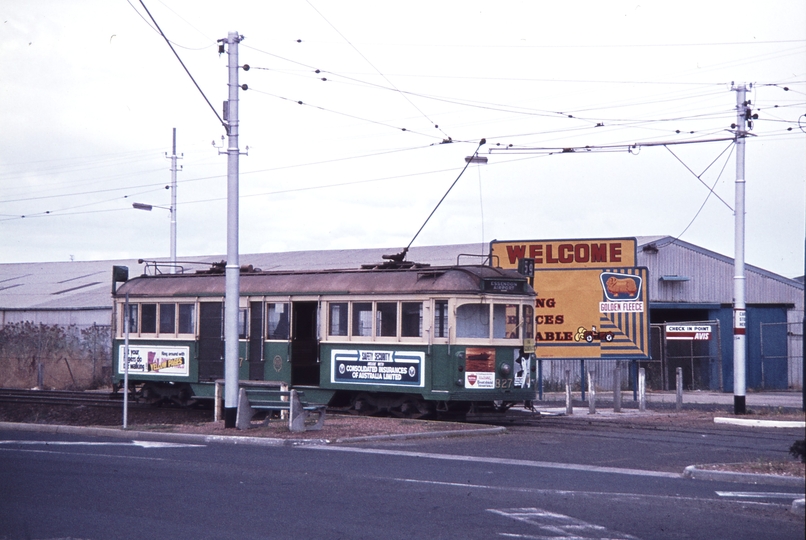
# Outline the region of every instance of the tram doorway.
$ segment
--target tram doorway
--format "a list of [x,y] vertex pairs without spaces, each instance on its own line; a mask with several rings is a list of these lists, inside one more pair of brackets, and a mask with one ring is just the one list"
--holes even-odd
[[198,376],[200,381],[216,380],[224,377],[224,355],[223,302],[201,302],[200,307],[199,329]]
[[264,315],[263,310],[264,306],[264,302],[250,302],[250,322],[248,348],[249,380],[260,380],[264,379],[264,355],[263,351],[264,343]]
[[318,355],[318,302],[292,302],[292,330],[291,353],[291,385],[296,386],[318,386],[320,382],[320,367]]

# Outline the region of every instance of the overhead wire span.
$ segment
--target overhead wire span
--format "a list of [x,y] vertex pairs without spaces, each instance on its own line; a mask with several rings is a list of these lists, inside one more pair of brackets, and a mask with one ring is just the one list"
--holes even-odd
[[726,151],[734,146],[734,142],[732,141],[703,171],[699,176],[687,166],[683,160],[672,151],[667,145],[662,145],[693,175],[716,197],[730,210],[733,211],[733,208],[713,191],[713,188],[708,186],[701,178],[707,171]]
[[[400,92],[391,80],[383,73],[351,42],[308,0],[306,0],[309,6],[341,37],[351,47],[385,80],[396,90]],[[451,137],[443,130],[426,114],[404,94],[400,93],[409,104],[413,107],[427,120],[437,129],[447,137],[447,140],[451,140]]]
[[143,0],[139,0],[148,15],[151,19],[161,35],[164,39],[175,56],[202,96],[221,124],[225,129],[228,134],[229,132],[229,127],[220,116],[200,87],[174,48],[171,42],[160,28],[158,24],[145,5]]
[[[731,144],[728,148],[732,149],[730,153],[727,157],[719,174],[715,180],[712,186],[709,187],[709,191],[700,207],[684,230],[673,240],[673,242],[679,240],[687,231],[695,221],[702,211],[705,205],[712,194],[718,197],[714,191],[716,185],[720,179],[726,167],[735,147],[735,144]],[[719,158],[719,156],[716,158],[709,167]],[[724,154],[724,150],[720,155]]]
[[396,126],[373,120],[325,108],[307,103],[300,100],[295,100],[250,87],[252,91],[286,101],[320,110],[322,111],[347,117],[362,121],[387,127],[400,131],[412,133],[424,136],[431,138],[435,138],[439,139],[440,137],[434,135],[430,135],[403,127]]

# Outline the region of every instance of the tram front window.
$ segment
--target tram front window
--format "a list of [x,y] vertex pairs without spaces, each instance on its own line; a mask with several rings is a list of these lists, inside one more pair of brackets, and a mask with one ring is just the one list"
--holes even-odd
[[459,306],[456,311],[456,334],[458,338],[490,338],[490,329],[489,304],[464,304]]
[[519,332],[519,306],[510,304],[495,304],[493,307],[493,338],[517,339]]

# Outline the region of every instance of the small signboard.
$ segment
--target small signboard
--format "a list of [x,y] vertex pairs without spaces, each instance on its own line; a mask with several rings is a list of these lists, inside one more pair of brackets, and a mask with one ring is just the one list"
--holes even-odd
[[688,325],[666,324],[666,340],[685,340],[708,341],[712,339],[712,325]]
[[[189,347],[129,345],[129,374],[134,374],[150,376],[189,376]],[[125,346],[120,344],[118,373],[123,375],[125,371]]]

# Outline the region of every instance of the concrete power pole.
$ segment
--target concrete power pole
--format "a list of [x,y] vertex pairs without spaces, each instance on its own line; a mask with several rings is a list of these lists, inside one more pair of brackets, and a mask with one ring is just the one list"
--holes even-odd
[[239,123],[238,44],[244,38],[236,32],[229,32],[227,38],[218,41],[223,45],[227,44],[228,60],[228,100],[225,104],[225,120],[227,127],[228,143],[226,152],[228,156],[227,177],[227,258],[225,270],[226,287],[225,298],[225,399],[224,410],[225,428],[234,428],[236,424],[238,395],[239,391],[239,333],[238,329],[240,276],[239,249],[239,150],[238,131]]
[[748,134],[748,125],[752,128],[750,103],[746,98],[747,86],[741,85],[734,89],[737,93],[737,121],[733,127],[735,131],[736,157],[735,204],[735,237],[733,326],[734,342],[733,346],[734,356],[734,414],[746,414],[746,301],[745,256],[745,139]]
[[176,128],[173,128],[173,137],[172,152],[171,156],[165,156],[171,159],[171,186],[170,223],[170,245],[171,267],[171,274],[176,273],[176,260],[177,262],[176,248],[177,240],[176,242],[177,204],[177,171],[179,170],[177,166],[177,159],[181,159],[176,155]]

